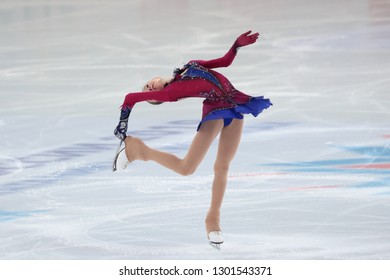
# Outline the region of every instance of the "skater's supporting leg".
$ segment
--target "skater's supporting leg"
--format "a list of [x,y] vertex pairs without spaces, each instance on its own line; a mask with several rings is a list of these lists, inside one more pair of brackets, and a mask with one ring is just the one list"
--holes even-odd
[[126,145],[126,155],[130,161],[137,159],[144,160],[151,160],[182,175],[190,175],[195,171],[203,159],[209,148],[214,140],[223,128],[223,120],[212,120],[203,123],[199,130],[196,134],[186,155],[183,159],[178,158],[177,156],[150,148],[139,139],[131,137],[127,137],[125,141]]
[[220,230],[220,211],[226,187],[229,167],[235,155],[239,145],[241,137],[243,125],[243,120],[234,119],[230,125],[222,129],[219,140],[217,157],[214,166],[214,178],[212,188],[212,195],[210,207],[206,219],[206,229],[207,233]]

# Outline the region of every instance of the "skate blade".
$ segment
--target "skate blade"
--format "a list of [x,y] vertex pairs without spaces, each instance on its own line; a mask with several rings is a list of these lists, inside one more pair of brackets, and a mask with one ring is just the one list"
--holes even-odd
[[209,245],[215,249],[219,251],[221,250],[221,244],[223,243],[214,243],[210,241],[209,240]]
[[117,160],[122,147],[123,141],[124,140],[120,140],[119,144],[116,150],[114,158],[112,167],[112,171],[116,171],[117,169]]

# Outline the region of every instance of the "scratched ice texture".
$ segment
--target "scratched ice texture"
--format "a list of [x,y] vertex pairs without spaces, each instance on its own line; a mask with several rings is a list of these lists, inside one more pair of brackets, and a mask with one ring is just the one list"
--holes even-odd
[[[190,0],[151,1],[1,0],[0,8],[0,259],[313,259],[390,259],[390,2],[383,0],[276,1]],[[148,79],[157,76],[170,76],[173,69],[192,59],[210,59],[223,55],[238,35],[250,29],[262,33],[257,44],[240,49],[232,66],[221,70],[239,90],[252,95],[265,95],[275,104],[256,118],[246,117],[241,146],[231,167],[221,223],[226,240],[219,252],[208,245],[204,225],[209,199],[217,141],[195,174],[184,178],[151,162],[135,162],[124,173],[112,173],[111,163],[117,144],[112,132],[118,121],[120,106],[126,93],[139,90]],[[183,157],[196,131],[202,104],[200,99],[187,99],[179,102],[160,105],[138,104],[131,115],[130,132],[154,147]]]

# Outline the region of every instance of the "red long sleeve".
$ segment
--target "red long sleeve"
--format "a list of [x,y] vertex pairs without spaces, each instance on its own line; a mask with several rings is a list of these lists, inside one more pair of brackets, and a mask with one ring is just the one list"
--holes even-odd
[[167,90],[164,89],[160,91],[150,91],[140,92],[130,93],[126,95],[124,102],[122,106],[123,107],[127,107],[132,108],[136,103],[144,101],[153,100],[160,102],[165,102],[174,101],[176,100],[171,100],[171,96]]
[[206,68],[210,69],[215,68],[226,67],[230,66],[234,59],[237,53],[238,46],[236,40],[234,43],[227,53],[222,57],[216,59],[208,60],[192,60],[189,62],[195,62]]
[[132,108],[136,103],[150,100],[154,100],[160,102],[173,102],[183,98],[192,97],[201,97],[198,92],[206,91],[210,89],[210,83],[206,81],[202,80],[190,80],[192,81],[180,82],[173,82],[166,87],[162,90],[158,91],[150,91],[131,93],[127,94],[123,103],[122,107],[125,108],[125,107]]
[[[174,82],[170,84],[162,90],[158,91],[150,91],[130,93],[126,95],[124,102],[122,107],[132,108],[136,103],[150,100],[154,100],[160,102],[169,102],[176,101],[183,98],[190,97],[202,97],[198,94],[201,92],[208,91],[215,87],[208,82],[201,79],[199,80],[186,81],[184,85],[182,82]],[[226,54],[222,57],[216,59],[210,60],[193,60],[189,62],[195,62],[204,67],[210,69],[212,68],[227,67],[232,63],[236,55],[238,46],[236,42],[235,42]],[[227,79],[221,75],[217,75],[221,78]]]

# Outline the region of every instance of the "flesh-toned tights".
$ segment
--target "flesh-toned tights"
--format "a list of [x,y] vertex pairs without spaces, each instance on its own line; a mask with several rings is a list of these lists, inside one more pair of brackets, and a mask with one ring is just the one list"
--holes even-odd
[[240,142],[243,124],[243,120],[233,119],[232,123],[228,126],[224,127],[224,120],[211,120],[203,123],[194,138],[185,157],[182,159],[172,154],[153,149],[144,144],[141,139],[136,138],[129,136],[125,139],[127,158],[131,161],[135,160],[154,161],[165,167],[170,169],[179,174],[185,176],[193,174],[204,158],[210,146],[217,136],[220,135],[219,139],[217,155],[214,165],[214,176],[212,188],[211,204],[205,222],[207,233],[211,231],[220,230],[220,211],[226,187],[229,167],[235,155]]

